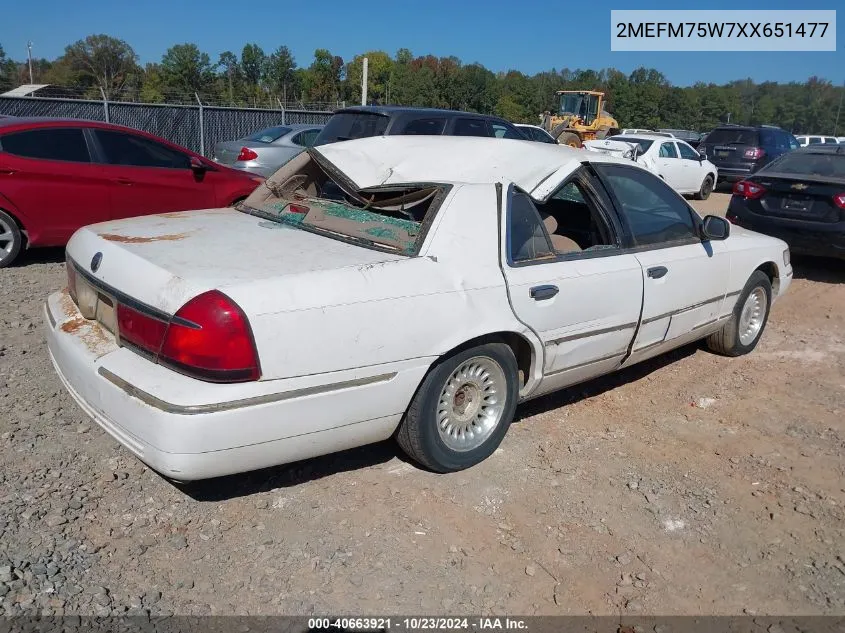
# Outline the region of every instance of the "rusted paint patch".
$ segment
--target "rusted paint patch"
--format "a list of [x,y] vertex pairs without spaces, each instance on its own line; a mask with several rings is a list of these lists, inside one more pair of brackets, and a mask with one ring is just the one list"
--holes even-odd
[[78,310],[76,305],[66,289],[62,293],[60,301],[60,307],[62,311],[66,317],[74,317],[74,315],[78,314]]
[[154,242],[159,241],[176,241],[184,239],[187,237],[186,233],[160,235],[147,237],[139,236],[125,236],[116,234],[104,233],[98,236],[108,241],[133,244]]
[[86,320],[81,317],[76,317],[62,324],[61,329],[63,332],[71,334],[77,333],[80,329],[86,325]]
[[117,348],[114,340],[101,324],[94,321],[90,321],[80,317],[75,317],[61,325],[61,330],[66,333],[76,336],[85,345],[88,350],[98,358]]

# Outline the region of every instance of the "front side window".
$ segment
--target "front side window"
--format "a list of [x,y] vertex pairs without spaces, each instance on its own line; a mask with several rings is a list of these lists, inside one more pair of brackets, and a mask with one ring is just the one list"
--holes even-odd
[[492,135],[497,138],[513,139],[520,140],[525,140],[525,137],[523,136],[513,128],[503,123],[492,121],[490,123],[490,127],[492,131]]
[[526,193],[516,192],[512,197],[509,217],[508,238],[508,245],[510,261],[517,263],[541,259],[553,259],[555,254],[544,230],[540,216],[530,197]]
[[0,149],[4,152],[18,156],[36,159],[72,162],[90,162],[90,157],[83,130],[79,128],[46,128],[12,133],[0,137]]
[[691,147],[685,143],[678,142],[677,146],[679,150],[681,158],[686,159],[698,161],[700,157],[699,153],[697,152]]
[[697,226],[687,203],[662,180],[644,169],[612,164],[599,164],[595,167],[603,177],[621,208],[636,246],[650,246],[697,239]]
[[659,151],[659,156],[662,158],[678,158],[678,154],[674,143],[669,142],[665,142],[661,144]]
[[190,157],[186,154],[179,152],[153,140],[123,132],[111,130],[96,130],[97,139],[103,151],[106,163],[113,165],[154,168],[190,169]]
[[347,140],[383,135],[386,130],[390,120],[387,115],[377,113],[352,111],[333,114],[318,136],[315,145],[322,145]]

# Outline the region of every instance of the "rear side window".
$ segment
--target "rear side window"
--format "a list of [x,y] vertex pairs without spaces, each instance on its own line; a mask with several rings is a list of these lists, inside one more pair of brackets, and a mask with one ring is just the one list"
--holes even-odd
[[407,121],[402,129],[395,133],[401,135],[442,135],[446,124],[446,118],[429,117],[427,118],[418,118]]
[[83,130],[78,128],[48,128],[12,133],[0,137],[0,148],[5,152],[18,156],[37,159],[73,162],[90,162],[90,157]]
[[707,137],[706,141],[708,144],[721,145],[738,145],[759,146],[759,135],[756,130],[746,129],[720,128],[712,131]]
[[164,145],[146,138],[122,132],[109,130],[96,130],[95,134],[104,153],[107,164],[137,167],[148,167],[186,169],[190,169],[190,160],[189,156]]
[[455,120],[453,136],[470,136],[487,137],[490,135],[488,129],[486,120],[481,119],[459,118]]
[[660,146],[659,153],[659,157],[670,158],[678,158],[678,154],[674,143],[669,142],[665,142]]
[[808,144],[821,144],[823,140],[819,137],[809,137],[808,142]]
[[318,136],[315,145],[321,145],[341,141],[383,135],[387,128],[390,119],[386,115],[364,112],[340,112],[333,115]]
[[273,127],[262,130],[245,137],[245,140],[249,141],[265,143],[271,143],[277,140],[291,131],[289,127],[278,126],[277,127]]
[[490,127],[492,131],[492,135],[497,138],[513,139],[518,140],[525,140],[526,137],[510,126],[506,124],[494,121],[490,121]]
[[515,263],[544,258],[553,258],[555,254],[548,239],[538,212],[528,195],[521,193],[515,193],[512,198],[509,221],[508,248],[511,261]]
[[825,137],[825,143],[831,143],[836,144],[837,142],[836,138],[832,137]]

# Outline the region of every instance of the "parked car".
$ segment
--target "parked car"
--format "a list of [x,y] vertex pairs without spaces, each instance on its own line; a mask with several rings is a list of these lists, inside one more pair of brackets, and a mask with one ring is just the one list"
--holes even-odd
[[698,151],[718,168],[718,181],[736,182],[752,174],[781,155],[800,146],[794,136],[782,129],[770,126],[751,126],[725,125],[713,129],[699,144]]
[[514,124],[529,140],[552,144],[557,144],[557,140],[546,131],[546,130],[539,126],[527,124]]
[[217,162],[236,169],[250,172],[266,177],[272,174],[282,165],[306,148],[312,146],[323,125],[313,124],[291,124],[265,128],[238,140],[218,142],[214,147],[212,158]]
[[606,140],[585,141],[584,145],[586,149],[631,159],[647,168],[664,180],[679,193],[686,195],[694,195],[697,199],[704,200],[709,197],[716,183],[718,171],[715,165],[701,155],[684,141],[655,134],[641,134],[639,135],[618,135]]
[[9,118],[0,120],[0,267],[9,266],[24,248],[64,245],[78,227],[102,221],[160,212],[230,205],[247,197],[263,178],[221,166],[191,151],[140,131],[99,122],[64,119]]
[[842,145],[816,144],[787,154],[774,161],[749,178],[735,184],[726,216],[732,223],[778,237],[786,241],[794,252],[845,259],[845,149]]
[[45,310],[48,346],[61,380],[86,412],[132,453],[168,478],[194,480],[294,461],[395,437],[410,456],[437,473],[471,467],[494,452],[511,424],[517,403],[622,368],[701,338],[717,353],[735,356],[753,351],[765,327],[770,305],[789,288],[792,272],[784,242],[741,229],[714,215],[703,219],[661,179],[632,162],[559,146],[484,138],[378,137],[314,147],[286,164],[239,207],[113,221],[80,229],[68,244],[68,288],[50,295]]
[[802,148],[808,145],[823,144],[837,144],[841,141],[836,137],[832,136],[810,135],[797,135],[796,138]]
[[417,135],[475,136],[527,140],[526,136],[510,123],[499,117],[449,110],[392,106],[353,106],[336,111],[316,139],[315,146],[342,141],[374,136]]
[[663,133],[670,134],[674,137],[684,141],[691,146],[695,148],[697,147],[701,140],[703,135],[701,133],[691,130],[669,129],[660,129],[657,133]]

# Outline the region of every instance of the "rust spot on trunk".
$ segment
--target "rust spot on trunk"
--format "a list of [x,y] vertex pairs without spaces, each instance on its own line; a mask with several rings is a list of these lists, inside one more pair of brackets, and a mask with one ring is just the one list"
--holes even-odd
[[67,290],[63,290],[60,301],[60,307],[65,316],[69,317],[73,317],[77,312],[77,307]]
[[187,235],[185,233],[175,234],[169,234],[149,237],[135,236],[126,236],[115,234],[105,233],[103,234],[99,234],[100,237],[108,241],[133,244],[154,242],[159,241],[176,241],[184,239]]

